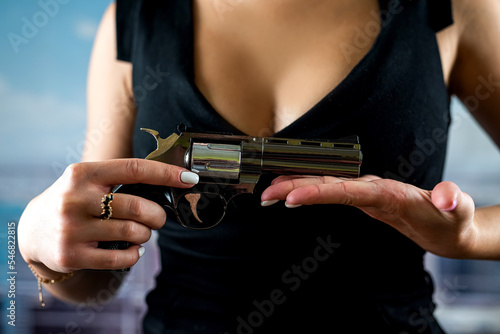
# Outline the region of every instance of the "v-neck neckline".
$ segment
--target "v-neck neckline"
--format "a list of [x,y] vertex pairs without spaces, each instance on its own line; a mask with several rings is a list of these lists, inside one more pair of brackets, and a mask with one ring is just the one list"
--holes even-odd
[[[309,117],[319,109],[326,103],[332,103],[332,97],[347,86],[349,82],[359,77],[360,72],[364,69],[365,65],[374,55],[381,45],[381,40],[392,20],[391,16],[385,23],[381,14],[385,7],[384,4],[385,0],[378,0],[379,6],[378,11],[380,19],[380,29],[378,34],[370,49],[362,58],[338,84],[309,109],[296,119],[269,137],[279,137],[283,134],[293,132],[292,130],[299,127],[304,120]],[[194,96],[205,108],[211,115],[220,120],[223,124],[231,133],[243,135],[249,135],[236,127],[220,114],[199,89],[195,82],[194,61],[195,56],[194,51],[194,27],[193,0],[189,1],[181,0],[181,2],[187,5],[186,11],[188,14],[187,27],[189,30],[186,35],[189,39],[186,44],[188,49],[185,53],[189,59],[187,63],[188,76]]]

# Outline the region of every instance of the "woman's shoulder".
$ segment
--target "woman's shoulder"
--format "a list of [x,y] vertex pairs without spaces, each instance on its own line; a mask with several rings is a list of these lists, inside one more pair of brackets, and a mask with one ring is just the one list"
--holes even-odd
[[453,24],[437,33],[437,39],[440,51],[445,81],[452,80],[452,72],[456,71],[458,66],[476,61],[474,56],[468,52],[476,53],[487,48],[495,49],[500,47],[499,43],[494,42],[489,38],[495,31],[500,32],[500,0],[452,0],[453,18]]
[[475,68],[478,72],[487,71],[489,74],[494,72],[500,74],[500,67],[498,64],[498,58],[500,55],[500,44],[498,40],[498,34],[500,34],[500,0],[453,0],[453,7],[454,25],[447,31],[443,31],[443,35],[440,42],[454,48],[456,55],[454,63],[456,72],[466,68],[471,69]]

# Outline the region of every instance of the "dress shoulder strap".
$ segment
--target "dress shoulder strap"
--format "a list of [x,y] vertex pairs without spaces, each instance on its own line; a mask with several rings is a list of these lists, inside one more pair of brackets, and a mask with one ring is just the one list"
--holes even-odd
[[427,0],[428,6],[429,16],[429,20],[432,28],[436,33],[443,29],[453,24],[452,0]]
[[453,24],[452,0],[379,0],[379,3],[381,10],[393,10],[397,7],[397,11],[409,7],[414,8],[419,4],[425,3],[427,8],[427,17],[430,28],[437,32]]
[[116,31],[117,53],[117,59],[130,62],[132,57],[132,52],[139,13],[142,1],[138,0],[116,0]]

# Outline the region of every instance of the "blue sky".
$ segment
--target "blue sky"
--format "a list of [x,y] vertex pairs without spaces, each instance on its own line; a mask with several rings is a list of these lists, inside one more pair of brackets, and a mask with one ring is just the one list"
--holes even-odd
[[63,164],[74,162],[70,157],[74,156],[71,151],[79,153],[84,136],[85,122],[85,104],[87,67],[94,37],[103,13],[111,0],[91,0],[87,1],[69,0],[1,0],[0,8],[0,164],[12,163],[21,164],[50,164],[57,161]]

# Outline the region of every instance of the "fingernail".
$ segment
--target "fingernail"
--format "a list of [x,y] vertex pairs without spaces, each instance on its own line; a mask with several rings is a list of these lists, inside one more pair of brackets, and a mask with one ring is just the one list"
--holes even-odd
[[452,203],[452,205],[448,208],[442,209],[442,211],[447,212],[453,211],[457,206],[457,199],[455,199]]
[[139,258],[143,256],[145,252],[145,250],[146,250],[144,246],[142,246],[138,249],[139,257]]
[[288,208],[296,208],[302,206],[302,204],[290,204],[286,202],[285,201],[285,206]]
[[191,172],[181,172],[180,177],[180,178],[183,183],[192,184],[197,184],[199,181],[199,175],[195,173]]
[[261,202],[261,206],[265,207],[270,206],[277,203],[278,202],[280,201],[277,199],[273,200],[271,200],[263,201]]

